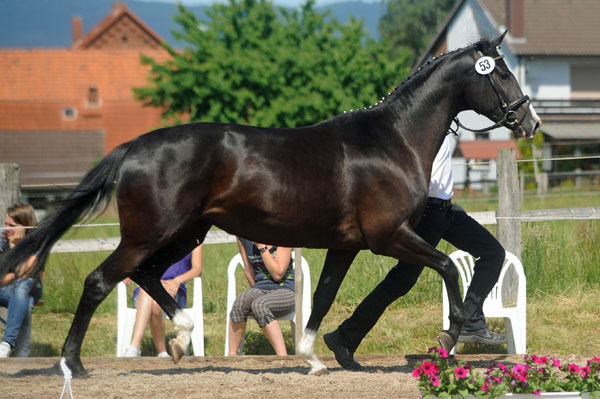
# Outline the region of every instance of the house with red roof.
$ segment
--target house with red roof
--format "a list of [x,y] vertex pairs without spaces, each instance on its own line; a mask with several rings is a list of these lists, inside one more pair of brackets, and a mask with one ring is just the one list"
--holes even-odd
[[82,18],[73,18],[73,46],[67,49],[0,49],[0,144],[0,162],[20,165],[22,190],[25,196],[32,198],[39,192],[48,192],[75,185],[97,160],[120,144],[161,126],[160,109],[144,106],[133,97],[132,87],[147,86],[148,68],[140,63],[141,53],[163,62],[170,55],[161,46],[164,40],[129,10],[125,4],[116,3],[108,16],[84,35]]

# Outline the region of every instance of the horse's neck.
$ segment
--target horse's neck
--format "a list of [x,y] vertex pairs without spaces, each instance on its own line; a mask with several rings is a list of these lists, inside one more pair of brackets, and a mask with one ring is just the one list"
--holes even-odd
[[426,164],[432,162],[443,141],[452,121],[456,116],[461,107],[460,96],[460,79],[453,75],[448,65],[441,64],[421,73],[426,73],[420,84],[411,88],[405,92],[401,90],[395,94],[395,98],[388,105],[388,111],[399,120],[397,133],[405,141],[419,147],[426,159]]

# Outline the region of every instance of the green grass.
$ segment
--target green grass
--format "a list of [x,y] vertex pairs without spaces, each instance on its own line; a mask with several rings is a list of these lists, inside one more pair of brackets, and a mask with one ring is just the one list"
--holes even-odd
[[[598,220],[583,221],[523,222],[523,263],[527,279],[528,321],[528,353],[578,354],[600,354],[600,333],[597,328],[600,297],[600,224]],[[362,354],[422,353],[436,342],[435,338],[441,327],[441,279],[435,272],[426,269],[415,287],[408,295],[392,304],[357,351]],[[32,356],[58,356],[69,329],[82,289],[85,277],[105,259],[109,252],[52,254],[47,265],[44,281],[45,306],[35,309],[32,339]],[[226,295],[226,269],[229,261],[237,252],[236,244],[206,245],[204,254],[203,277],[203,295],[206,355],[222,356],[224,346]],[[354,311],[356,306],[384,277],[396,261],[362,250],[347,274],[329,314],[325,317],[320,333],[331,331]],[[100,306],[94,316],[82,348],[82,356],[114,356],[116,339],[116,289]],[[271,354],[272,349],[254,322],[250,322],[245,351],[255,354]],[[326,250],[303,249],[303,254],[310,266],[313,292],[316,287]],[[93,230],[101,237],[119,235],[110,228],[80,228],[68,234],[67,238],[93,237]],[[495,209],[493,201],[470,201],[458,197],[457,202],[469,211]],[[589,195],[583,204],[576,194],[567,201],[574,207],[600,206],[600,199]],[[554,201],[545,200],[544,205],[526,203],[530,209],[569,207],[562,196]],[[504,352],[505,347],[468,347],[458,349],[466,351]],[[283,321],[282,326],[291,354],[293,344],[289,323]],[[142,348],[146,356],[155,353],[148,331]],[[316,353],[330,353],[319,338],[315,346]],[[109,213],[93,223],[104,223],[117,220]],[[455,249],[443,241],[438,248],[447,254]],[[496,331],[504,331],[500,320],[489,320]],[[240,288],[244,287],[244,278],[239,275]],[[495,226],[488,227],[495,235]],[[172,334],[169,322],[168,333]]]

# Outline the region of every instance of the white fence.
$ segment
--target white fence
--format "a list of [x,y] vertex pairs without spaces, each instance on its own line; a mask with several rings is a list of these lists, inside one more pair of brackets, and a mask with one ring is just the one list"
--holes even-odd
[[[562,220],[585,220],[600,219],[600,208],[596,207],[590,207],[588,208],[569,208],[538,210],[522,211],[520,216],[514,217],[500,217],[496,215],[496,211],[476,212],[469,213],[469,215],[483,225],[490,225],[497,224],[498,219],[518,219],[524,222]],[[117,248],[120,241],[120,237],[114,237],[110,238],[85,239],[71,240],[59,240],[52,249],[52,253],[88,252],[101,251],[111,251]],[[204,241],[205,244],[231,243],[236,241],[236,237],[220,230],[215,231],[209,231]]]

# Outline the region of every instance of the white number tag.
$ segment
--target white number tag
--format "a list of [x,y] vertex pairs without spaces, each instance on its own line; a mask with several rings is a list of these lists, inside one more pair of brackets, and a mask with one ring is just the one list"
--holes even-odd
[[486,75],[492,72],[495,68],[495,61],[492,57],[486,56],[485,56],[478,59],[475,64],[475,68],[477,72],[481,75]]

